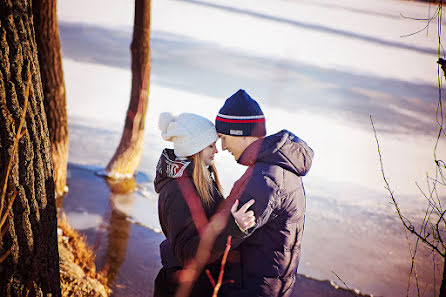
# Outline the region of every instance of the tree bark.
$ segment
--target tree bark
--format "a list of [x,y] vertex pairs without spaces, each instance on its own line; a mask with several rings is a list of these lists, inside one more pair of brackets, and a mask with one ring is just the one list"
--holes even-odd
[[[11,252],[0,265],[0,296],[60,296],[59,261],[57,239],[57,223],[49,137],[46,118],[43,105],[43,97],[33,22],[32,9],[29,1],[15,0],[0,0],[0,175],[1,191],[5,182],[5,173],[11,156],[12,170],[6,183],[7,187],[4,204],[9,204],[15,190],[18,193],[2,229],[5,233],[0,239],[0,255]],[[26,85],[29,75],[31,75],[28,107],[26,113],[26,119],[22,129],[25,133],[20,139],[16,153],[12,155],[13,144],[17,131],[24,105]]]
[[446,259],[444,256],[443,259],[443,269],[442,282],[440,287],[439,296],[440,297],[446,297]]
[[53,176],[55,183],[55,188],[56,196],[61,196],[67,191],[66,184],[68,153],[68,124],[66,106],[66,99],[65,88],[62,65],[61,48],[57,18],[57,0],[33,0],[34,23],[40,68],[44,97],[44,104],[48,125],[51,143],[51,149],[53,165]]
[[133,176],[141,160],[144,136],[145,119],[148,103],[150,72],[151,65],[150,60],[150,0],[135,0],[135,11],[133,37],[131,45],[132,62],[132,81],[131,96],[126,118],[124,130],[118,147],[113,157],[106,168],[106,175],[112,178],[129,178]]

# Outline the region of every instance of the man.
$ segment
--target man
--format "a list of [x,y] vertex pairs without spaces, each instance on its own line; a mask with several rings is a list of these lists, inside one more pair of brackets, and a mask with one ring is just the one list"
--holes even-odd
[[222,296],[241,296],[260,297],[291,296],[295,280],[300,257],[302,236],[304,227],[305,207],[305,193],[301,178],[311,167],[313,152],[306,143],[287,130],[266,137],[265,117],[259,105],[244,90],[240,90],[228,98],[216,117],[216,128],[222,142],[222,149],[230,152],[237,162],[249,168],[235,184],[228,198],[238,199],[241,206],[252,198],[256,201],[251,208],[255,214],[255,226],[247,230],[248,236],[234,249],[240,251],[240,268],[225,271],[226,276],[235,280],[236,284],[222,286]]

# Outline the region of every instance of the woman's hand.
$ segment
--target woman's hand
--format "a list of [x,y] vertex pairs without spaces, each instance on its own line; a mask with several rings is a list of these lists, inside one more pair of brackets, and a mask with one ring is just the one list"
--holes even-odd
[[252,199],[246,203],[237,210],[237,208],[239,204],[239,200],[236,200],[231,208],[231,212],[233,216],[235,219],[236,223],[243,232],[256,225],[255,224],[255,218],[253,210],[247,211],[255,202],[254,198]]

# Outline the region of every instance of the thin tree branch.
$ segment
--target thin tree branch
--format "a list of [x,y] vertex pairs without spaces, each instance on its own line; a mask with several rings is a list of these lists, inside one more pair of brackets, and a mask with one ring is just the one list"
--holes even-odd
[[353,293],[353,289],[352,291],[345,282],[333,271],[331,271],[338,279],[338,280],[342,282],[347,289],[350,294],[356,297],[357,295]]
[[210,281],[212,286],[213,286],[214,289],[216,285],[215,281],[210,272],[209,269],[206,269],[205,271],[207,276]]
[[[370,114],[370,118],[375,138],[377,144],[377,148],[379,156],[381,170],[383,178],[384,181],[386,185],[385,187],[388,191],[390,193],[390,197],[396,210],[398,215],[406,230],[410,231],[410,232],[416,236],[423,242],[431,248],[440,254],[441,256],[446,257],[446,254],[440,250],[425,238],[416,231],[412,224],[408,225],[405,220],[400,210],[396,200],[391,190],[390,185],[386,178],[383,166],[382,157],[375,127],[374,126],[373,120],[371,115]],[[409,219],[408,222],[410,223]]]
[[216,285],[214,288],[213,294],[212,297],[217,297],[218,293],[223,281],[223,278],[224,270],[227,258],[231,245],[231,240],[232,236],[230,234],[227,239],[226,247],[225,249],[221,263],[220,271],[217,284]]
[[406,240],[408,244],[411,258],[411,268],[409,273],[407,290],[406,293],[406,297],[410,296],[409,295],[410,286],[412,273],[415,275],[416,285],[418,296],[420,296],[419,285],[418,280],[418,276],[416,267],[415,258],[418,246],[419,238],[416,239],[415,247],[413,253],[412,251],[410,243],[408,236],[407,230],[405,229]]
[[426,26],[416,32],[405,35],[399,36],[402,38],[403,38],[415,35],[427,29],[432,21],[440,15],[440,10],[441,6],[439,5],[436,10],[433,16],[428,18],[418,18],[408,17],[400,13],[400,16],[403,18],[418,21],[427,21],[427,22]]

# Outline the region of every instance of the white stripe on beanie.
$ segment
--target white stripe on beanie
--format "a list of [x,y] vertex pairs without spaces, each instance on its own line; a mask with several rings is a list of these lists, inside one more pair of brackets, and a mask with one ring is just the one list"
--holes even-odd
[[261,119],[266,117],[264,115],[246,116],[236,116],[221,114],[219,112],[217,116],[222,118],[229,119],[238,119],[242,120],[257,119]]

